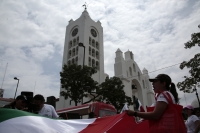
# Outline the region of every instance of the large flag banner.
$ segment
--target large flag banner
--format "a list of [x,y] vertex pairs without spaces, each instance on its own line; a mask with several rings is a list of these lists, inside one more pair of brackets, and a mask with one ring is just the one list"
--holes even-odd
[[122,113],[126,111],[127,109],[128,111],[128,106],[126,102],[122,109],[120,113]]
[[129,116],[125,113],[120,114],[112,116],[102,118],[86,119],[66,120],[54,119],[49,118],[40,116],[38,115],[23,111],[11,109],[0,109],[0,133],[138,133],[149,133],[149,125],[148,121],[144,121],[140,123],[136,122],[134,117]]
[[138,110],[141,112],[145,112],[145,111],[139,99],[138,100],[139,105]]

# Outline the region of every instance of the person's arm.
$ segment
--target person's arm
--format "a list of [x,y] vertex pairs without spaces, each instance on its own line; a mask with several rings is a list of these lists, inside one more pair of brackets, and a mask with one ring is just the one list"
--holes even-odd
[[196,120],[195,122],[196,128],[194,133],[198,133],[200,130],[200,120]]
[[58,118],[59,117],[56,112],[53,106],[52,107],[52,118]]
[[[162,101],[158,101],[157,103],[156,101],[156,104],[155,108],[153,112],[138,112],[136,113],[138,117],[139,117],[149,120],[156,120],[160,119],[163,114],[167,108],[168,103],[167,105],[167,103]],[[133,116],[134,116],[135,112],[134,114],[134,111],[130,110],[128,110],[126,111],[128,115]]]

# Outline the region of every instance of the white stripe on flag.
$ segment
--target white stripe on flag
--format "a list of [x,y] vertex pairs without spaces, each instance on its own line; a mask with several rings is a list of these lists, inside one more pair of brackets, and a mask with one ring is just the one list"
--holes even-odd
[[128,106],[126,102],[120,113],[122,113],[126,110],[128,110]]
[[23,117],[18,117],[10,119],[0,123],[0,133],[77,133],[86,128],[89,124],[93,123],[96,119],[88,119],[70,120],[56,120],[43,117],[29,116],[21,116]]
[[140,108],[142,105],[139,99],[138,100],[139,105],[138,110],[141,111]]
[[22,111],[10,109],[0,109],[0,133],[106,133],[128,133],[132,132],[149,133],[149,125],[148,121],[145,121],[140,123],[136,123],[135,118],[127,115],[126,113],[118,114],[117,115],[100,118],[88,119],[63,120],[53,119]]

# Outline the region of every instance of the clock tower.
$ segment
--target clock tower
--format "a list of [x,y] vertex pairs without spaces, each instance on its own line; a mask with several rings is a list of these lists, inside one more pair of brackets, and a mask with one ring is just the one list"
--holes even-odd
[[[91,67],[93,66],[98,68],[97,73],[96,73],[91,77],[100,84],[100,83],[104,82],[105,78],[104,69],[104,56],[103,35],[103,28],[100,21],[95,22],[95,21],[91,19],[86,9],[86,7],[84,11],[83,11],[81,16],[76,20],[75,21],[71,19],[68,24],[66,28],[65,40],[63,57],[62,66],[65,64],[68,65],[75,64],[79,65],[83,65],[83,64]],[[70,99],[64,99],[64,97],[60,96],[59,100],[60,101],[56,103],[56,109],[60,109],[68,107],[73,106],[75,105],[73,101],[72,101],[70,105]],[[79,43],[83,43],[84,47],[79,46]],[[89,101],[86,98],[82,100],[84,101]],[[60,91],[64,90],[61,87]]]

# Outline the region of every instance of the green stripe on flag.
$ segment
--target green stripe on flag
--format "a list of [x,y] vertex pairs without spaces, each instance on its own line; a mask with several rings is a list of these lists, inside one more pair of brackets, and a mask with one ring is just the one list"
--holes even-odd
[[2,122],[9,119],[23,116],[37,116],[42,117],[37,114],[35,114],[19,110],[14,109],[10,109],[2,108],[0,110],[0,122]]

